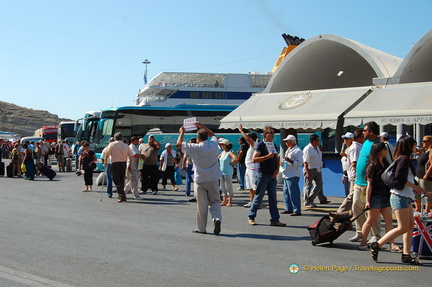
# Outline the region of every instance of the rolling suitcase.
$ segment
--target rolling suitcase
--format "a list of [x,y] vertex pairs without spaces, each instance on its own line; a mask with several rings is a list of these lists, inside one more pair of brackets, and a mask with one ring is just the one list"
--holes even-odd
[[43,166],[39,167],[40,172],[51,180],[53,180],[54,177],[55,179],[56,173],[53,169],[52,169],[45,165],[41,165]]
[[13,167],[12,163],[10,164],[6,167],[6,171],[7,177],[11,177],[15,176],[13,174]]
[[354,218],[350,220],[351,215],[345,216],[340,216],[340,217],[336,214],[332,215],[332,213],[323,217],[310,226],[308,230],[312,239],[311,244],[315,246],[320,243],[329,242],[330,244],[346,231],[352,228],[352,223],[368,209],[364,209],[359,215]]
[[5,173],[5,166],[4,162],[0,162],[0,176],[2,176],[3,177]]
[[66,171],[68,172],[72,172],[72,158],[66,158],[65,165],[66,163]]
[[413,234],[412,248],[412,252],[417,255],[421,258],[432,259],[432,220],[426,218],[423,207],[423,202],[424,196],[422,196],[421,209],[421,215],[417,217],[414,217],[414,222],[415,224]]

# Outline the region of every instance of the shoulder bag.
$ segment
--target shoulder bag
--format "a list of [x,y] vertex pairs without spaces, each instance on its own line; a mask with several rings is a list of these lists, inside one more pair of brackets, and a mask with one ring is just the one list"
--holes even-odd
[[385,184],[391,188],[392,189],[403,190],[405,186],[406,180],[407,182],[408,172],[408,166],[405,170],[404,175],[402,178],[396,178],[396,172],[398,165],[401,160],[401,156],[394,161],[388,167],[383,173],[381,176],[381,178]]

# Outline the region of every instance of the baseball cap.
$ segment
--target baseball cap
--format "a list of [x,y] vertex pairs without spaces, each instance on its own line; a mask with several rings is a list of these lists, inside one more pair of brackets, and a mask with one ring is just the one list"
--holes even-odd
[[224,145],[228,145],[231,144],[229,140],[227,139],[223,139],[220,143]]
[[350,132],[347,132],[346,134],[342,136],[342,138],[347,139],[353,139],[354,138],[354,134]]
[[284,139],[282,140],[284,141],[296,141],[296,137],[293,135],[289,135]]
[[167,147],[171,146],[171,143],[166,143],[165,148],[169,148]]
[[381,137],[388,139],[389,138],[389,134],[387,132],[383,132],[380,134],[380,138]]

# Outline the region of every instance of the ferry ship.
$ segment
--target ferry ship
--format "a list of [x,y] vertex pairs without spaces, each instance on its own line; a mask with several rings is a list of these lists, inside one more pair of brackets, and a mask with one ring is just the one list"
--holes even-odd
[[136,103],[139,106],[170,107],[180,105],[200,105],[204,104],[213,105],[223,105],[238,106],[248,99],[254,93],[258,93],[263,91],[267,85],[271,77],[271,73],[267,74],[251,73],[246,74],[222,73],[188,73],[162,72],[146,84],[144,88],[140,90],[137,96]]

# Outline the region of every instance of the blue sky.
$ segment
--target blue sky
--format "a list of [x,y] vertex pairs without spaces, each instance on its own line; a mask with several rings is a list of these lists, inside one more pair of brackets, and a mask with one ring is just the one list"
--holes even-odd
[[302,1],[280,0],[181,1],[167,0],[152,1],[142,0],[36,0],[0,0],[0,100],[35,109],[47,110],[62,117],[74,119],[81,117],[86,111],[133,104],[139,89],[143,87],[144,59],[152,61],[147,70],[149,80],[160,72],[218,72],[245,73],[253,71],[270,72],[285,43],[280,34],[285,33],[308,39],[319,34],[333,34],[353,40],[401,58],[405,57],[415,43],[432,28],[432,1],[377,1],[320,0]]

